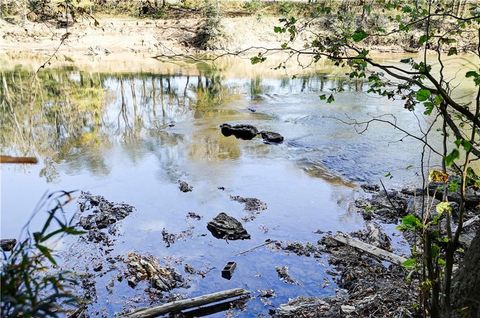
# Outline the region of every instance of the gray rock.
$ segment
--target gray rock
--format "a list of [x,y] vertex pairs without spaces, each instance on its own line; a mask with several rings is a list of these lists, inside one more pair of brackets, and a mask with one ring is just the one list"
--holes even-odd
[[244,204],[244,209],[247,211],[259,211],[266,210],[267,208],[267,204],[260,200],[256,198],[248,198],[237,196],[231,196],[230,198],[235,201]]
[[185,192],[191,192],[193,189],[194,188],[187,183],[187,182],[179,180],[179,187],[180,191]]
[[251,125],[240,124],[238,125],[232,125],[224,123],[225,124],[220,125],[221,131],[223,135],[227,137],[232,135],[239,139],[250,140],[254,138],[258,133],[258,132],[257,128]]
[[207,225],[207,229],[211,232],[213,236],[220,239],[237,240],[250,239],[250,234],[248,234],[246,230],[239,221],[225,213],[221,212],[211,221]]
[[289,274],[287,266],[278,266],[275,268],[280,279],[285,282],[290,284],[294,284],[294,285],[298,284]]
[[261,131],[260,133],[264,141],[271,143],[281,143],[284,141],[284,137],[278,133],[269,131]]

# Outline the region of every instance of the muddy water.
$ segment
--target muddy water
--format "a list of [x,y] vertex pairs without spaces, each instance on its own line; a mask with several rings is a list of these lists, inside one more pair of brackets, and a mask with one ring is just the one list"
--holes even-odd
[[[120,235],[109,255],[125,255],[131,251],[153,254],[163,262],[173,263],[188,280],[191,288],[174,290],[179,294],[193,296],[240,286],[254,292],[274,288],[276,295],[265,304],[256,298],[238,316],[256,316],[297,295],[332,295],[336,287],[327,273],[326,260],[302,257],[264,247],[242,255],[236,254],[269,240],[316,242],[320,237],[315,231],[351,231],[362,226],[362,220],[349,205],[359,193],[358,185],[383,179],[387,185],[417,183],[420,177],[415,173],[420,145],[389,126],[374,124],[362,134],[338,120],[366,119],[395,111],[398,123],[413,133],[430,121],[418,114],[418,120],[399,103],[367,95],[361,83],[351,83],[323,74],[294,78],[227,78],[214,70],[201,71],[198,75],[129,73],[115,74],[83,72],[73,68],[42,70],[35,80],[27,70],[18,69],[2,73],[2,154],[38,156],[40,164],[31,166],[2,166],[1,217],[2,237],[15,237],[28,218],[37,201],[45,191],[76,189],[102,195],[109,200],[133,205],[137,210],[120,223]],[[252,220],[242,222],[251,236],[251,240],[229,241],[215,239],[206,229],[206,223],[222,211],[240,220],[247,215],[241,204],[230,199],[231,195],[258,198],[267,204],[268,209],[261,212]],[[96,279],[97,301],[89,315],[95,316],[97,311],[107,316],[131,306],[148,305],[151,301],[143,293],[144,284],[132,290],[125,281],[116,283],[111,293],[105,288],[117,273],[112,271]],[[264,144],[261,139],[246,141],[220,135],[218,126],[224,122],[253,124],[260,129],[280,132],[286,141],[279,145]],[[63,252],[67,263],[80,270],[91,271],[91,246],[79,246]],[[345,90],[332,105],[321,102],[318,96],[340,86]],[[274,267],[286,265],[298,285],[292,285],[279,280]],[[188,230],[188,235],[167,247],[162,238],[162,229],[175,234]],[[225,263],[233,260],[238,264],[232,280],[222,279],[220,272]],[[205,278],[185,273],[183,267],[186,263],[200,270],[210,269]],[[178,179],[193,185],[193,191],[185,193],[178,190]],[[201,220],[186,219],[189,211],[203,216]]]

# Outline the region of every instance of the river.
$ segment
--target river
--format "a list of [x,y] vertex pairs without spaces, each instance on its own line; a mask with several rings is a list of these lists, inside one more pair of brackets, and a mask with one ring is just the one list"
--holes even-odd
[[[129,203],[137,210],[121,222],[119,236],[109,255],[125,255],[132,251],[151,254],[162,261],[175,264],[179,272],[188,277],[190,288],[178,288],[175,293],[193,296],[240,286],[253,292],[273,288],[277,296],[263,302],[256,298],[247,303],[246,309],[235,313],[243,317],[256,317],[296,296],[326,296],[335,294],[335,285],[325,258],[301,257],[268,247],[263,247],[242,255],[236,255],[267,240],[315,242],[321,237],[316,231],[350,231],[363,227],[363,222],[352,203],[362,192],[358,185],[365,183],[378,183],[381,178],[387,187],[419,183],[418,167],[422,145],[389,125],[373,124],[361,134],[343,121],[363,120],[382,115],[415,134],[433,120],[422,111],[412,112],[404,109],[401,101],[391,101],[366,93],[366,85],[321,71],[292,77],[278,75],[265,77],[225,74],[221,69],[202,66],[195,72],[97,72],[75,67],[59,67],[42,70],[33,78],[31,69],[21,66],[1,72],[2,88],[2,154],[37,156],[38,165],[1,165],[1,238],[16,237],[40,198],[46,191],[75,190],[101,195],[111,201]],[[151,304],[141,286],[131,289],[125,281],[116,283],[112,292],[105,288],[117,273],[110,271],[96,279],[97,299],[90,310],[90,316],[110,316],[126,308],[128,302],[138,306]],[[216,239],[206,230],[206,223],[222,211],[240,220],[251,235],[251,240],[228,241]],[[242,123],[277,132],[286,138],[282,144],[266,144],[259,138],[244,140],[223,136],[218,128],[221,123]],[[66,264],[81,264],[83,270],[91,272],[88,245],[68,250],[69,243],[60,248]],[[268,208],[248,219],[242,205],[229,196],[255,197],[266,203]],[[287,284],[278,278],[275,266],[287,266],[298,284]],[[227,261],[237,261],[237,268],[231,280],[222,279],[220,272]],[[168,247],[162,240],[162,229],[172,233],[189,233]],[[211,269],[204,277],[184,273],[183,265],[187,263],[198,269]],[[341,87],[344,91],[330,105],[319,97]],[[179,190],[178,180],[183,180],[193,186],[193,191],[184,193]],[[188,211],[203,216],[199,221],[187,218]],[[43,223],[40,216],[32,224],[32,228]],[[73,212],[78,208],[73,202],[68,209]],[[439,163],[432,155],[431,166]]]

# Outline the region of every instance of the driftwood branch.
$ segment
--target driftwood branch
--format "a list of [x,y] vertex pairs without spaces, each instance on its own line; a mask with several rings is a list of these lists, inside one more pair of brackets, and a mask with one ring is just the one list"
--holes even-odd
[[332,238],[336,241],[341,243],[355,248],[373,255],[390,262],[394,264],[401,265],[407,260],[407,258],[400,256],[379,248],[369,244],[363,242],[348,235],[342,233],[338,233]]
[[149,308],[145,308],[139,309],[131,313],[121,316],[124,318],[145,318],[156,317],[172,312],[177,312],[186,309],[205,305],[228,299],[248,295],[249,292],[241,288],[235,288],[237,289],[232,289],[214,293],[191,298],[188,299],[175,301],[158,306]]
[[0,155],[0,163],[20,164],[37,164],[38,162],[37,158],[33,157],[16,157]]
[[245,254],[255,250],[259,248],[270,244],[275,243],[278,241],[276,240],[272,240],[268,239],[263,243],[259,245],[253,247],[249,249],[243,251],[235,255],[237,256]]

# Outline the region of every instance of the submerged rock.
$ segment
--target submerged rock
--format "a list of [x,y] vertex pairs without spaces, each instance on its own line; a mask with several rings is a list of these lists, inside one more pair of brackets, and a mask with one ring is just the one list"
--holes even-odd
[[191,192],[193,189],[194,188],[187,183],[187,182],[179,180],[179,187],[180,191],[185,192]]
[[267,204],[260,200],[256,198],[249,198],[238,196],[231,196],[230,198],[235,201],[244,204],[244,209],[247,211],[257,211],[266,210],[267,208]]
[[232,135],[239,139],[250,140],[254,138],[258,133],[258,132],[257,128],[251,125],[242,124],[236,125],[232,125],[224,123],[225,124],[220,125],[221,131],[223,135],[227,137]]
[[281,143],[284,141],[284,137],[278,133],[269,131],[261,131],[260,133],[264,141],[271,143]]
[[250,234],[248,234],[246,230],[239,221],[223,212],[217,215],[214,219],[207,224],[207,229],[211,232],[213,236],[220,239],[237,240],[250,239]]
[[1,239],[0,242],[1,249],[4,251],[11,251],[14,247],[16,245],[17,241],[16,239]]
[[299,256],[304,256],[308,257],[312,256],[315,258],[321,258],[321,250],[314,245],[308,242],[305,244],[298,242],[285,242],[277,241],[271,248],[278,250],[282,250],[289,253],[293,253]]
[[275,268],[280,279],[285,282],[291,284],[299,284],[289,275],[288,271],[288,267],[286,266],[278,266]]

